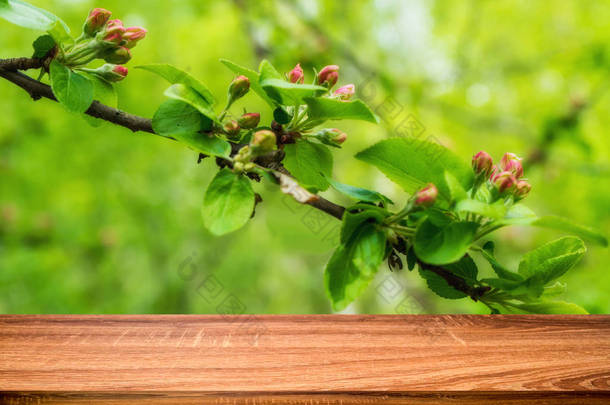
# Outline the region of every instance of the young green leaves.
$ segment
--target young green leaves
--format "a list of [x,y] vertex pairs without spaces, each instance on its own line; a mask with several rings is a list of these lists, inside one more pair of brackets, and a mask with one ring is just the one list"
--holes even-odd
[[464,188],[468,188],[472,185],[473,175],[470,167],[447,149],[437,144],[431,142],[413,139],[399,138],[392,138],[380,142],[357,154],[356,158],[375,166],[385,174],[388,178],[396,183],[408,192],[412,192],[428,183],[434,183],[438,189],[440,197],[446,201],[450,201],[450,192],[445,180],[445,171],[452,174]]
[[293,107],[297,105],[306,105],[308,109],[308,119],[313,123],[319,125],[329,120],[339,120],[343,119],[362,120],[374,123],[379,123],[378,117],[361,101],[346,101],[339,98],[340,96],[327,97],[329,93],[329,88],[322,85],[312,84],[303,84],[303,79],[291,81],[289,76],[287,81],[269,61],[263,60],[259,67],[259,73],[226,60],[220,61],[235,73],[246,76],[250,79],[252,89],[274,109],[277,122],[288,123],[291,117],[287,115],[286,109],[281,107]]
[[206,86],[186,72],[167,64],[150,64],[136,67],[156,74],[173,84],[166,90],[165,95],[170,98],[159,107],[153,118],[152,125],[156,133],[164,136],[173,138],[193,149],[203,154],[228,158],[231,152],[230,143],[212,134],[202,133],[211,130],[214,123],[221,124],[213,108],[216,99]]
[[343,309],[362,293],[374,277],[385,256],[387,239],[386,231],[380,225],[386,214],[377,207],[360,204],[345,213],[341,233],[341,244],[335,251],[326,268],[324,278],[326,291],[331,301],[334,310],[339,311]]
[[[334,186],[339,190],[368,204],[361,203],[346,211],[343,220],[341,243],[329,262],[325,276],[327,290],[335,309],[343,309],[370,282],[372,266],[387,257],[391,268],[402,269],[400,254],[406,255],[409,270],[419,263],[419,272],[431,290],[442,297],[452,299],[470,297],[487,305],[495,312],[538,312],[557,313],[561,312],[586,313],[583,309],[574,304],[550,300],[562,291],[562,285],[554,282],[577,263],[586,251],[580,238],[569,236],[544,245],[526,254],[520,263],[518,272],[508,269],[495,258],[491,241],[479,247],[476,241],[495,230],[511,224],[539,226],[567,231],[605,245],[608,240],[592,229],[573,224],[561,218],[551,217],[538,218],[530,209],[515,201],[523,199],[531,187],[523,177],[523,168],[517,155],[507,153],[494,172],[491,157],[483,151],[474,156],[471,168],[450,152],[438,145],[411,139],[388,139],[358,153],[357,158],[374,165],[409,193],[414,193],[399,212],[391,213],[385,208],[375,206],[369,203],[381,203],[382,199],[371,192],[339,184]],[[499,277],[478,279],[478,269],[471,256],[477,252],[488,262]],[[372,245],[365,236],[370,236],[374,228],[378,237],[387,243],[381,255],[381,242]],[[510,187],[497,183],[498,173],[512,181]],[[369,261],[362,260],[361,254],[368,250]],[[519,190],[519,182],[526,182],[527,190]]]
[[210,184],[205,194],[202,210],[204,224],[209,231],[215,235],[222,235],[237,230],[247,223],[253,212],[255,200],[255,196],[249,181],[245,176],[234,173],[230,170],[225,168],[219,171]]
[[435,265],[442,265],[452,263],[458,261],[468,250],[473,241],[478,226],[475,222],[452,221],[447,217],[440,217],[444,219],[439,220],[429,217],[420,223],[416,229],[414,246],[415,252],[420,259],[427,263]]
[[286,168],[299,182],[304,187],[314,192],[326,190],[329,186],[328,177],[332,176],[333,158],[329,150],[326,146],[315,143],[305,140],[300,140],[293,144],[285,145],[284,150],[286,154],[283,163]]
[[94,87],[91,81],[85,76],[73,71],[55,60],[50,63],[50,75],[52,83],[52,89],[54,94],[60,103],[66,107],[69,111],[77,113],[84,113],[90,106],[93,100],[94,91]]
[[379,123],[379,119],[370,109],[367,105],[360,100],[350,101],[345,101],[337,99],[308,97],[304,99],[309,108],[310,119],[322,122],[329,120],[343,120],[343,119],[367,121],[375,124]]
[[51,13],[20,0],[2,0],[0,3],[0,17],[14,24],[22,27],[47,32],[58,42],[60,42],[71,39],[69,35],[70,31],[67,25],[60,19]]

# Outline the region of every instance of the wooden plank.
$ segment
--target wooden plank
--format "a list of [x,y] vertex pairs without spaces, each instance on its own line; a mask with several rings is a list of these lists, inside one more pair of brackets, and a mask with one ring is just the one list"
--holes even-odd
[[101,316],[62,315],[0,315],[0,392],[5,403],[157,403],[161,404],[280,403],[346,403],[427,404],[433,403],[472,404],[491,403],[500,399],[505,403],[610,404],[610,316],[481,316],[459,315],[431,316],[395,315],[269,315],[257,316],[123,315]]

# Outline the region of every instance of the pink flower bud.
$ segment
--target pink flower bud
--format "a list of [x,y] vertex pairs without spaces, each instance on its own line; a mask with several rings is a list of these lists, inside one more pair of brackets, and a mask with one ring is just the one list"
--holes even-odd
[[234,137],[239,134],[240,130],[240,126],[236,120],[232,120],[227,122],[226,122],[223,127],[224,131],[230,136],[228,137]]
[[491,157],[486,151],[481,151],[473,156],[472,162],[472,166],[475,174],[480,175],[487,177],[492,173],[493,161]]
[[517,179],[523,176],[523,168],[521,162],[522,159],[516,155],[512,153],[507,152],[502,158],[500,164],[503,171],[508,171],[514,174]]
[[258,150],[262,152],[269,152],[276,149],[276,136],[272,131],[268,130],[261,130],[256,132],[255,132],[250,143],[253,148]]
[[128,74],[128,69],[123,66],[111,64],[105,64],[100,67],[94,70],[86,70],[98,76],[104,80],[108,82],[117,82],[123,80]]
[[519,200],[525,198],[530,191],[531,189],[531,185],[525,180],[518,180],[516,184],[514,191],[514,194],[515,198]]
[[339,96],[340,99],[346,101],[352,98],[352,97],[355,93],[355,86],[352,84],[348,84],[337,89],[334,93],[335,96]]
[[237,121],[240,127],[246,129],[250,129],[254,128],[259,124],[260,120],[260,114],[258,113],[246,113],[241,116]]
[[250,82],[248,78],[242,75],[240,75],[233,80],[229,86],[229,96],[232,101],[236,100],[244,96],[249,90],[250,86]]
[[517,182],[515,175],[511,172],[507,171],[503,171],[495,175],[492,181],[499,192],[501,194],[507,193],[511,191],[515,186]]
[[128,27],[123,34],[123,38],[126,42],[124,46],[128,48],[132,48],[136,46],[137,42],[144,38],[147,34],[147,30],[141,27]]
[[426,208],[432,206],[435,202],[438,195],[438,191],[435,185],[430,183],[416,193],[415,198],[415,206],[422,207]]
[[339,66],[335,65],[330,65],[324,67],[318,74],[318,84],[327,86],[328,88],[332,88],[338,80],[338,76]]
[[83,31],[86,35],[90,37],[94,36],[97,32],[101,31],[111,16],[111,12],[107,10],[100,8],[94,8],[89,14],[83,27]]
[[291,83],[296,83],[303,84],[304,80],[304,73],[299,63],[288,73],[288,78]]
[[328,135],[330,141],[331,141],[338,144],[342,144],[347,138],[347,134],[335,128],[331,128],[326,131]]
[[106,62],[114,64],[124,64],[128,62],[131,58],[131,53],[129,49],[125,47],[121,46],[121,47],[111,49],[107,51],[103,54],[103,58]]
[[123,41],[123,35],[126,30],[121,20],[115,19],[116,20],[111,20],[106,23],[106,26],[103,32],[102,39],[106,42],[117,45],[120,45]]
[[125,78],[128,74],[128,68],[124,67],[126,66],[117,65],[111,70],[115,73],[123,78]]

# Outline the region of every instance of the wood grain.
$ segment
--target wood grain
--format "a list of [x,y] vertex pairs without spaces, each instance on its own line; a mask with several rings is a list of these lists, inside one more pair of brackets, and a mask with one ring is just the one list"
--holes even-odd
[[356,316],[352,315],[279,315],[249,316],[129,315],[95,316],[65,315],[0,315],[0,391],[3,403],[80,403],[238,404],[275,403],[279,404],[348,403],[424,404],[439,403],[463,404],[504,403],[610,404],[610,316],[480,316],[458,315],[434,316],[393,315]]

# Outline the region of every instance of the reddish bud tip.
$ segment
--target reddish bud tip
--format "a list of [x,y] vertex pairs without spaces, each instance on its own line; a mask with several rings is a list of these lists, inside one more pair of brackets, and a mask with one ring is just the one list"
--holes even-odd
[[111,20],[107,22],[103,32],[101,34],[104,41],[112,44],[119,45],[123,42],[123,35],[126,30],[121,20],[115,19],[116,20]]
[[318,74],[318,84],[326,86],[329,88],[331,88],[335,85],[338,80],[338,76],[339,66],[335,65],[330,65],[324,67]]
[[103,79],[109,82],[118,82],[124,79],[128,74],[128,69],[123,66],[111,64],[105,64],[100,67],[90,72],[94,73]]
[[472,161],[472,166],[475,174],[480,175],[487,177],[492,173],[493,161],[491,157],[486,151],[481,151],[473,156]]
[[329,139],[333,142],[339,144],[341,144],[346,141],[347,137],[347,134],[335,128],[333,128],[328,130]]
[[124,67],[126,66],[117,65],[111,70],[115,73],[123,77],[123,78],[127,76],[128,74],[128,68]]
[[292,83],[296,83],[303,84],[304,80],[304,73],[299,63],[288,73],[288,80]]
[[523,168],[521,162],[522,159],[513,153],[507,153],[501,159],[500,165],[503,171],[508,171],[514,174],[516,178],[522,177],[524,173]]
[[260,114],[258,113],[246,113],[241,116],[237,121],[240,127],[246,129],[250,129],[254,128],[259,124],[260,120]]
[[530,191],[531,189],[531,185],[525,180],[518,180],[515,186],[514,193],[515,198],[519,200],[525,198]]
[[244,96],[249,90],[250,86],[250,82],[248,78],[242,75],[240,75],[233,80],[229,86],[229,96],[232,100],[236,100]]
[[83,27],[83,31],[87,36],[91,37],[101,30],[108,21],[111,15],[111,12],[102,8],[94,8],[89,14],[87,18]]
[[141,27],[128,27],[123,34],[123,38],[126,42],[124,46],[128,48],[132,48],[136,46],[137,42],[144,38],[147,34],[147,30]]
[[512,172],[508,171],[502,171],[502,172],[495,174],[493,180],[494,185],[501,194],[507,193],[511,191],[515,187],[517,180],[515,176]]
[[345,101],[351,99],[352,97],[355,93],[355,86],[352,84],[348,84],[337,89],[334,93],[334,95],[339,96],[340,99]]
[[438,191],[435,185],[430,183],[416,193],[415,198],[415,206],[422,207],[426,208],[432,206],[435,202],[438,195]]

